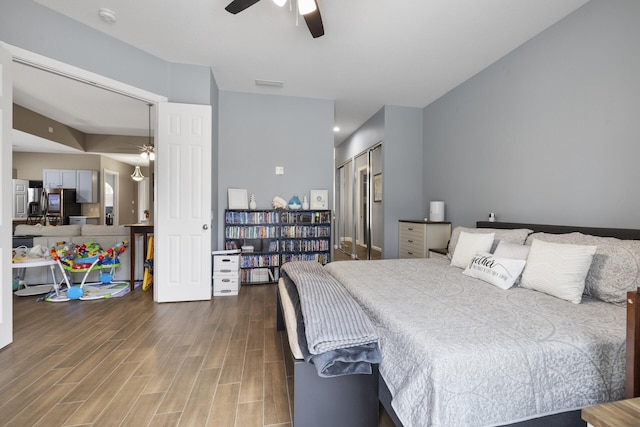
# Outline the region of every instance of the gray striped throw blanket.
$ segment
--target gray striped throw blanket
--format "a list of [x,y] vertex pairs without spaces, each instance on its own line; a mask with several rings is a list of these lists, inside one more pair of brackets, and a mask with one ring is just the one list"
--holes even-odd
[[[380,354],[378,344],[378,334],[367,316],[340,283],[325,271],[317,261],[292,261],[284,264],[282,268],[285,275],[294,282],[299,298],[299,302],[304,325],[305,336],[310,360],[315,364],[321,376],[332,376],[353,373],[371,373],[370,364],[380,363]],[[362,371],[362,362],[368,369]]]

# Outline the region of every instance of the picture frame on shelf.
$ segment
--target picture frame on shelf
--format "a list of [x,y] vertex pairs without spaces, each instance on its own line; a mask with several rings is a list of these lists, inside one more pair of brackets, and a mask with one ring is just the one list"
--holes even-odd
[[247,189],[228,188],[228,203],[229,209],[248,209],[248,196]]
[[324,189],[311,189],[310,192],[310,209],[329,209],[328,196],[328,190]]
[[373,176],[373,184],[374,202],[382,202],[382,173],[378,173]]

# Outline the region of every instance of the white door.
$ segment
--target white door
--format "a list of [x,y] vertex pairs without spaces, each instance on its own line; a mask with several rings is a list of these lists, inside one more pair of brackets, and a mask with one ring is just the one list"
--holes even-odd
[[157,120],[156,153],[154,190],[156,195],[155,199],[154,244],[154,301],[159,302],[202,300],[212,299],[211,247],[211,142],[212,111],[210,106],[168,103],[158,103]]
[[28,218],[28,191],[29,181],[20,179],[13,179],[13,218]]
[[0,349],[13,342],[12,305],[12,268],[11,264],[12,208],[12,175],[11,171],[12,165],[11,139],[12,125],[12,57],[0,42],[0,185],[2,189],[0,193],[0,282],[3,286],[0,286]]

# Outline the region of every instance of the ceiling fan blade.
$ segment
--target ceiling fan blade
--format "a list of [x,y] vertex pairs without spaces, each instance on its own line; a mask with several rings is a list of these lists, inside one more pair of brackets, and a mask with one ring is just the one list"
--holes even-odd
[[225,7],[226,8],[224,9],[233,14],[236,14],[244,10],[258,2],[260,0],[234,0]]
[[316,10],[303,16],[311,34],[315,38],[320,37],[324,35],[324,29],[319,7],[317,0],[314,0],[316,5]]

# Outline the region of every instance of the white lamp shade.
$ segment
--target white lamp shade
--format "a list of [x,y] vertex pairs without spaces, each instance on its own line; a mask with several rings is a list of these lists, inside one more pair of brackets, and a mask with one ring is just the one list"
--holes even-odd
[[305,15],[312,12],[316,10],[316,5],[314,0],[298,0],[298,6],[299,12],[301,15]]
[[282,7],[286,4],[287,0],[273,0],[273,1],[277,6]]
[[429,216],[429,220],[436,222],[443,222],[445,219],[445,203],[442,201],[430,201]]

